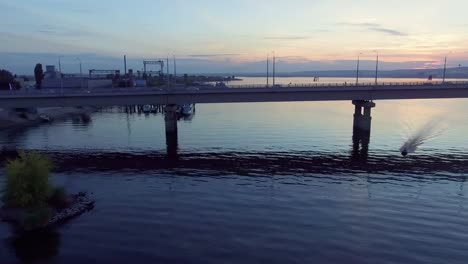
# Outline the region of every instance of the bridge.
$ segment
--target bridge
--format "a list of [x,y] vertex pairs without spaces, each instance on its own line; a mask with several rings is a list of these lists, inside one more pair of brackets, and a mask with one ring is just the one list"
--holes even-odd
[[371,122],[371,110],[375,105],[374,100],[421,99],[468,98],[468,82],[410,82],[406,83],[354,84],[317,84],[291,85],[270,87],[260,86],[241,86],[226,88],[208,86],[196,87],[173,86],[142,88],[96,89],[61,90],[7,91],[0,92],[0,107],[5,108],[78,106],[120,106],[154,104],[166,105],[165,114],[165,121],[168,156],[177,156],[177,120],[176,105],[191,103],[230,103],[263,102],[310,101],[337,101],[341,100],[352,101],[355,107],[353,126],[353,148],[360,151],[366,155],[370,138]]
[[130,105],[159,104],[165,105],[191,103],[227,103],[260,102],[312,101],[365,100],[423,99],[456,98],[468,98],[468,82],[432,83],[423,82],[419,83],[382,83],[378,85],[368,84],[351,85],[347,84],[308,84],[270,87],[254,86],[241,86],[230,88],[223,88],[206,86],[198,87],[165,87],[105,89],[47,90],[21,91],[6,91],[0,92],[0,107],[5,108],[36,107],[85,106],[107,106]]

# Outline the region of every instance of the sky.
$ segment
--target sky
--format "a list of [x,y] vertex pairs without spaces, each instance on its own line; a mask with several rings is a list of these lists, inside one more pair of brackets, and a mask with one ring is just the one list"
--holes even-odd
[[201,73],[262,72],[266,70],[266,58],[274,53],[277,58],[277,72],[286,72],[316,70],[353,70],[356,66],[356,60],[359,54],[364,68],[371,69],[378,52],[381,70],[442,67],[446,55],[449,67],[468,66],[468,0],[391,0],[313,0],[234,0],[230,1],[212,0],[142,0],[136,1],[104,0],[1,0],[2,20],[0,27],[0,67],[21,74],[32,73],[35,63],[57,65],[60,56],[63,72],[78,73],[80,59],[85,71],[92,68],[101,69],[123,69],[123,54],[128,56],[128,68],[142,70],[142,59],[160,59],[175,56],[177,60],[177,73]]

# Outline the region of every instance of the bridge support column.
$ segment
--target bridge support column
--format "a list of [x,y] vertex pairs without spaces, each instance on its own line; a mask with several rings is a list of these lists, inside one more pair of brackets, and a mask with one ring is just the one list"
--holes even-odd
[[370,141],[371,123],[372,118],[371,115],[371,109],[375,107],[375,103],[368,101],[354,100],[353,103],[355,107],[354,119],[353,124],[353,152],[355,157],[359,157],[364,160],[367,158],[368,145]]
[[357,128],[361,130],[370,132],[371,128],[371,109],[375,107],[375,103],[368,101],[354,100],[353,103],[355,106],[354,120],[353,124],[353,128]]
[[177,114],[176,109],[177,111],[177,105],[166,105],[165,110],[165,128],[166,136],[167,154],[168,158],[177,158],[178,141]]

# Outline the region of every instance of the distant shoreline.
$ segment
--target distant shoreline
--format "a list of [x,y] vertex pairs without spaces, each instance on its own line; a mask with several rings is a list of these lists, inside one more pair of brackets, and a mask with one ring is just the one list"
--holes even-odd
[[[290,75],[284,74],[286,75],[277,75],[274,77],[279,78],[312,78],[316,77],[325,78],[356,78],[356,76],[326,76],[322,75],[310,76]],[[422,77],[418,76],[412,77],[395,77],[383,76],[379,75],[378,78],[395,79],[417,79],[426,80],[429,78],[427,77]],[[240,77],[247,78],[267,78],[267,76],[265,75],[255,75],[251,74],[253,75],[239,75]],[[459,79],[461,80],[468,79],[468,76],[464,77],[457,77],[447,76],[446,79]],[[375,78],[375,76],[359,76],[360,80],[362,78]],[[435,76],[437,77],[433,77],[434,80],[442,79],[442,77],[441,77]],[[268,78],[272,78],[271,74]]]
[[[432,76],[433,79],[442,79],[444,74],[444,69],[403,69],[399,70],[378,70],[378,78],[415,78],[426,79]],[[317,77],[326,78],[330,77],[335,78],[356,78],[357,70],[324,70],[310,71],[282,72],[279,67],[275,75],[277,77]],[[445,75],[446,79],[468,79],[468,67],[458,67],[454,68],[447,68]],[[266,71],[264,72],[245,73],[240,72],[226,73],[214,73],[210,74],[206,73],[203,75],[210,76],[221,76],[225,75],[227,76],[232,75],[241,77],[267,77]],[[359,70],[359,78],[375,78],[375,70]],[[270,68],[269,76],[272,77],[272,73]]]

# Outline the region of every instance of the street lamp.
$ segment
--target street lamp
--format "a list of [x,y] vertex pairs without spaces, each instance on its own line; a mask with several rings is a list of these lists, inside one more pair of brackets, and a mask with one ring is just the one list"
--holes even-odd
[[445,83],[446,73],[447,58],[447,54],[445,57],[444,65],[443,76],[443,83]]
[[60,91],[62,94],[63,90],[63,82],[62,77],[61,62],[61,58],[65,56],[61,55],[59,56],[58,57],[59,68],[60,78]]
[[267,75],[266,73],[267,79],[266,86],[268,89],[269,85],[269,53],[267,53],[267,66],[266,64],[267,68],[267,73],[266,71]]
[[275,56],[275,52],[273,51],[272,50],[273,56],[273,67],[272,72],[273,70],[272,76],[273,80],[272,82],[274,88],[275,86],[275,60],[276,60]]
[[357,65],[356,80],[356,86],[358,85],[359,79],[359,73],[360,59],[360,55],[362,55],[362,53],[359,53],[357,59]]
[[[444,63],[443,78],[443,83],[445,82],[446,76],[447,59],[447,57],[448,56],[446,53]],[[449,54],[453,53],[451,51],[450,50]]]
[[61,55],[59,56],[58,57],[58,61],[59,71],[61,74],[61,58],[65,56]]
[[80,88],[83,89],[83,81],[82,66],[82,62],[80,58],[78,57],[75,59],[79,61],[80,73]]
[[174,54],[173,55],[174,72],[174,84],[177,85],[177,77],[176,62],[176,58]]
[[375,84],[377,87],[378,79],[378,68],[379,58],[379,54],[377,50],[375,50],[373,51],[377,54],[376,57],[376,64],[375,79]]
[[169,54],[167,54],[167,61],[166,59],[167,65],[166,69],[167,71],[167,84],[168,88],[170,86],[169,71]]

